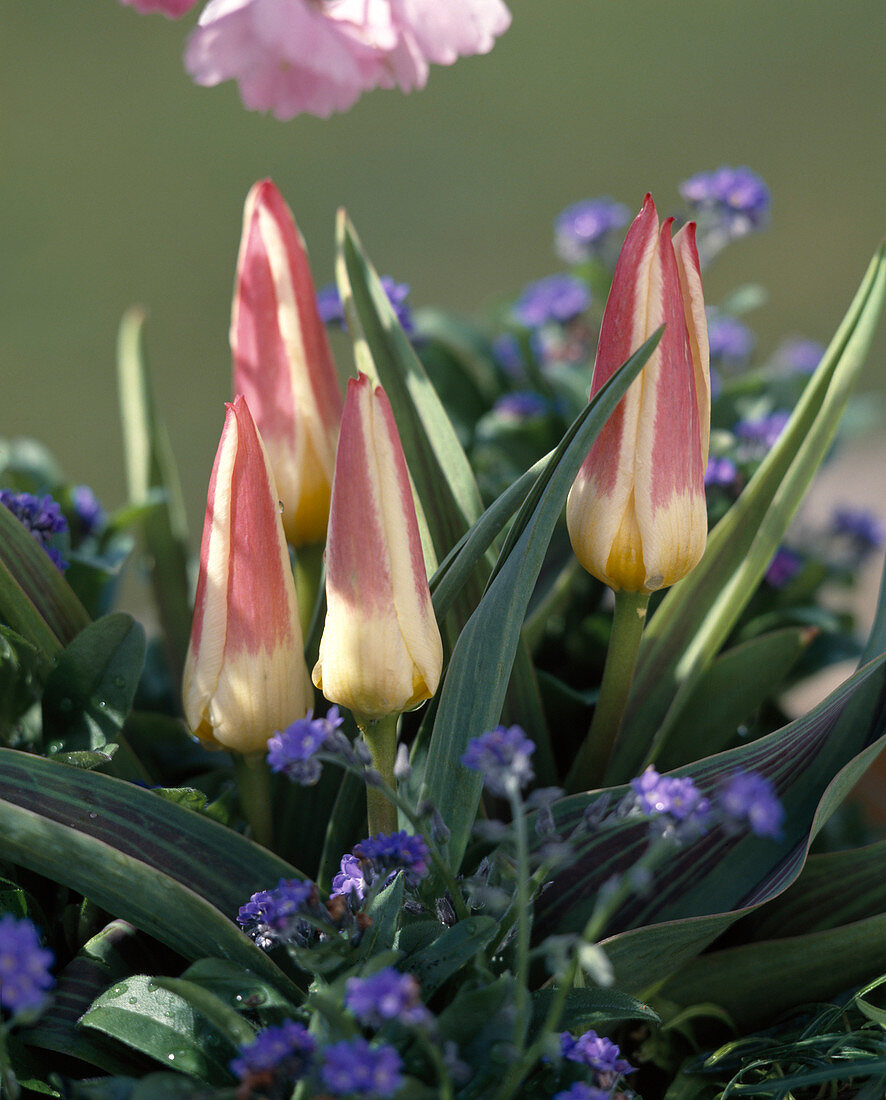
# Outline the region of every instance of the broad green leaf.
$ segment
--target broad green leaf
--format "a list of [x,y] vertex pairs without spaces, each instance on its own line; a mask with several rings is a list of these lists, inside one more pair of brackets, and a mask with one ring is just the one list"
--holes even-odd
[[473,473],[446,412],[397,319],[393,309],[344,211],[340,211],[337,227],[337,247],[336,276],[354,345],[358,368],[383,386],[393,408],[409,468],[428,523],[437,559],[441,558],[482,513],[482,504]]
[[[684,966],[737,919],[783,892],[798,877],[813,837],[885,743],[882,717],[876,714],[846,730],[840,717],[855,692],[868,680],[883,676],[885,653],[859,671],[806,716],[757,741],[678,769],[677,774],[690,776],[704,794],[715,798],[717,786],[738,769],[757,771],[772,781],[787,811],[783,838],[777,842],[748,834],[728,835],[718,827],[682,845],[654,874],[648,892],[636,894],[618,911],[604,945],[615,970],[617,987],[631,993],[647,990]],[[578,859],[554,877],[554,883],[538,900],[535,933],[580,932],[591,913],[598,889],[612,876],[627,873],[647,847],[646,824],[623,821],[574,841]],[[576,795],[554,805],[558,831],[568,834],[596,796]],[[717,1000],[711,989],[704,1000]],[[611,792],[617,800],[624,788]]]
[[442,984],[470,961],[491,942],[498,930],[498,923],[494,918],[476,915],[467,918],[444,930],[433,942],[409,955],[403,961],[401,968],[412,974],[421,986],[423,998],[428,999]]
[[479,802],[482,779],[459,763],[469,740],[494,727],[499,720],[526,610],[552,535],[566,501],[567,494],[597,434],[657,344],[661,331],[649,339],[594,397],[566,433],[561,444],[532,487],[518,513],[485,594],[458,638],[445,674],[425,770],[422,797],[435,805],[451,830],[450,851],[454,868],[460,865]]
[[[651,1006],[627,994],[615,989],[591,988],[573,988],[567,993],[565,1005],[557,1026],[557,1031],[568,1030],[578,1035],[591,1028],[599,1028],[628,1020],[644,1020],[658,1024],[662,1020]],[[533,1028],[537,1030],[545,1023],[556,990],[544,988],[532,992]]]
[[436,615],[441,620],[449,611],[455,598],[498,535],[521,505],[548,462],[552,460],[554,451],[536,463],[496,499],[444,558],[429,581]]
[[215,958],[197,959],[181,976],[188,981],[201,986],[241,1013],[250,1012],[258,1013],[264,1024],[279,1023],[294,1012],[292,1002],[283,996],[277,988],[261,976],[227,960]]
[[661,989],[661,996],[684,1006],[703,1000],[713,1000],[724,1008],[741,1027],[750,1029],[761,1026],[792,1007],[806,1002],[829,1000],[846,990],[886,970],[886,913],[860,921],[819,932],[758,942],[704,954],[687,965]]
[[134,928],[122,921],[114,921],[85,945],[80,952],[61,972],[48,1009],[33,1027],[27,1030],[25,1037],[29,1046],[75,1057],[110,1074],[125,1074],[139,1069],[124,1049],[77,1028],[77,1022],[97,997],[118,980],[129,974],[129,967],[120,952],[137,934]]
[[398,874],[392,883],[383,888],[371,903],[368,912],[371,924],[364,933],[355,957],[360,960],[368,959],[373,955],[391,949],[394,944],[404,896],[405,878],[404,874]]
[[654,760],[680,720],[699,676],[710,664],[752,596],[795,513],[814,474],[827,453],[872,339],[886,291],[886,245],[878,250],[845,317],[779,439],[732,508],[711,533],[703,559],[693,571],[670,590],[645,630],[631,693],[615,755],[607,775],[607,782],[623,782],[640,771],[642,762]]
[[298,991],[270,959],[234,924],[238,909],[255,891],[274,887],[280,878],[301,877],[294,867],[207,817],[183,809],[140,787],[96,773],[70,768],[13,750],[0,750],[0,858],[24,866],[88,896],[92,901],[160,940],[189,959],[215,955],[251,968],[297,999]]
[[118,393],[121,411],[129,505],[136,507],[157,500],[158,490],[161,495],[158,506],[145,511],[142,522],[145,551],[152,563],[151,576],[169,667],[174,681],[179,684],[190,635],[190,600],[187,569],[189,556],[187,522],[179,478],[166,428],[158,411],[142,347],[145,314],[140,308],[131,308],[124,314],[118,335],[117,356]]
[[720,654],[700,675],[688,698],[679,726],[664,747],[657,768],[666,771],[685,763],[724,750],[734,739],[738,726],[752,717],[760,705],[775,692],[793,666],[817,634],[815,629],[791,626],[752,638]]
[[[98,998],[80,1021],[80,1027],[99,1031],[154,1059],[163,1065],[210,1084],[231,1084],[234,1079],[228,1068],[229,1061],[238,1053],[239,1043],[251,1039],[255,1033],[237,1013],[204,989],[186,981],[135,975],[116,983]],[[233,1042],[233,1034],[243,1038]]]
[[508,1050],[514,1040],[514,1025],[505,1009],[514,1007],[517,1000],[517,983],[510,974],[503,974],[491,983],[476,987],[468,986],[462,987],[453,1000],[440,1014],[437,1021],[442,1041],[455,1043],[466,1062],[476,1068],[470,1079],[458,1092],[458,1096],[467,1100],[483,1100],[494,1096],[506,1070],[506,1065],[495,1056],[496,1048]]
[[143,628],[128,614],[118,612],[104,617],[84,628],[58,657],[55,667],[47,680],[43,698],[44,735],[47,739],[62,741],[68,751],[100,748],[118,739],[131,708],[144,662],[145,638]]
[[[383,385],[392,406],[410,473],[417,493],[419,524],[427,523],[422,537],[429,573],[479,518],[483,509],[473,472],[446,411],[403,330],[379,280],[343,210],[337,224],[336,277],[349,324],[358,368]],[[551,759],[535,678],[530,675],[509,693],[507,712],[511,721],[519,721],[538,745],[540,774]],[[440,627],[450,648],[479,601],[491,561],[491,557],[463,578],[447,615]]]
[[41,668],[42,662],[35,646],[9,627],[0,626],[0,740],[5,740],[13,734],[19,720],[40,697],[42,685],[51,666],[48,661]]
[[0,624],[8,626],[33,646],[43,662],[52,659],[89,621],[89,617],[63,576],[39,544],[7,508],[0,506]]
[[886,840],[857,849],[811,855],[796,883],[782,895],[750,918],[749,929],[755,939],[771,939],[821,931],[886,912]]

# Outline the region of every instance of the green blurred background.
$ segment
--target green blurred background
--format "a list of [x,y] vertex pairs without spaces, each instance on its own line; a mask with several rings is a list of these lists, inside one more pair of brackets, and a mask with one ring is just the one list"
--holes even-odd
[[[759,281],[771,291],[768,304],[749,317],[764,353],[790,334],[829,340],[886,225],[886,143],[884,139],[886,11],[882,0],[512,0],[513,24],[490,55],[434,70],[422,93],[376,92],[365,96],[350,113],[324,121],[305,116],[285,124],[244,111],[233,83],[209,90],[194,87],[182,69],[181,49],[198,12],[177,23],[138,15],[113,0],[5,0],[0,9],[0,369],[3,377],[0,436],[33,435],[48,441],[71,478],[91,484],[111,508],[123,500],[123,478],[113,365],[116,330],[122,310],[136,302],[149,307],[148,352],[179,461],[195,539],[229,385],[228,318],[243,199],[252,181],[271,175],[289,200],[309,245],[318,283],[331,279],[335,207],[345,204],[379,270],[412,284],[412,303],[471,312],[556,269],[551,221],[566,204],[606,192],[637,208],[648,188],[663,212],[679,208],[678,183],[696,171],[746,163],[768,182],[774,195],[770,230],[732,245],[706,276],[707,299],[714,303],[740,282]],[[883,387],[886,332],[881,328],[867,370],[866,385]]]

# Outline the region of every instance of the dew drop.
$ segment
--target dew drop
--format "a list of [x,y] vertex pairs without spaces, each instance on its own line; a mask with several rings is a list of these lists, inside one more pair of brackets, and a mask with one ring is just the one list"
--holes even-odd
[[88,816],[90,820],[94,820],[98,818],[98,814],[96,812],[92,811],[90,812],[89,812]]
[[282,501],[283,500],[278,500],[278,511],[282,514],[284,510],[284,505]]

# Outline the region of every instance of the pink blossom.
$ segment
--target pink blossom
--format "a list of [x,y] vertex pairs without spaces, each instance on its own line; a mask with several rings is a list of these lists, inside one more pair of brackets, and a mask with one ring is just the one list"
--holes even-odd
[[159,12],[170,18],[175,19],[185,15],[199,0],[119,0],[125,5],[134,7],[139,13],[144,14]]
[[211,85],[236,78],[244,105],[253,110],[270,110],[282,121],[305,111],[323,117],[349,108],[364,91],[377,87],[422,88],[427,80],[429,63],[450,64],[463,55],[487,52],[510,23],[510,15],[502,0],[209,0],[187,47],[184,64],[198,85]]

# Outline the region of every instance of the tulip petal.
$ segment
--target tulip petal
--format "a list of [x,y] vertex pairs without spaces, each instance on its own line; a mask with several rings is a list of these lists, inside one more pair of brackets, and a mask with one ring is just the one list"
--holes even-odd
[[234,392],[245,394],[267,450],[284,506],[283,521],[288,540],[295,546],[322,540],[325,535],[342,402],[328,338],[317,308],[315,289],[304,247],[292,215],[277,188],[269,179],[253,186],[245,204],[230,336],[234,360]]
[[372,720],[413,707],[434,693],[438,684],[442,665],[442,644],[431,604],[409,476],[390,405],[381,387],[374,388],[368,376],[349,380],[336,465],[326,554],[327,616],[313,680],[329,700],[348,707],[359,717]]
[[666,327],[658,347],[595,442],[572,489],[567,506],[567,521],[574,550],[584,567],[615,589],[652,591],[674,583],[696,564],[704,550],[707,527],[704,481],[710,426],[710,390],[707,336],[694,226],[685,227],[671,242],[672,218],[659,227],[653,200],[647,195],[642,209],[629,230],[617,264],[601,328],[591,392],[595,393],[637,346],[662,324]]
[[274,731],[305,715],[311,704],[311,690],[304,661],[296,595],[278,511],[276,490],[261,441],[244,398],[240,396],[229,406],[210,482],[191,639],[184,675],[184,711],[194,732],[203,739],[242,752],[259,752]]

